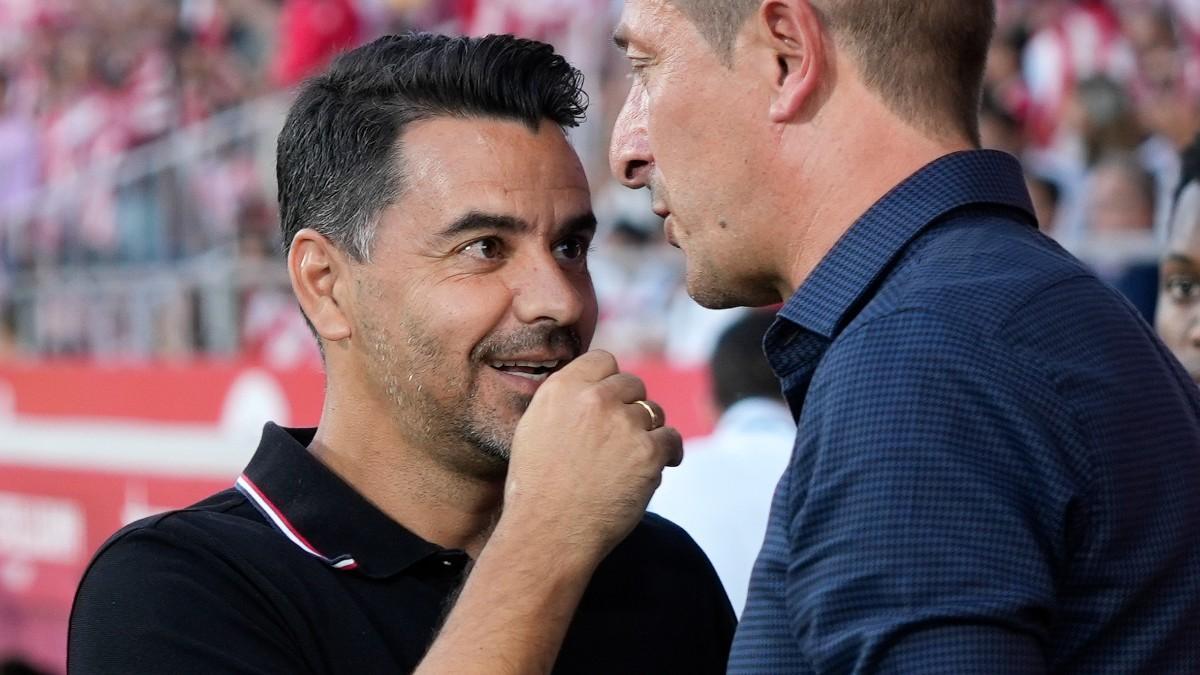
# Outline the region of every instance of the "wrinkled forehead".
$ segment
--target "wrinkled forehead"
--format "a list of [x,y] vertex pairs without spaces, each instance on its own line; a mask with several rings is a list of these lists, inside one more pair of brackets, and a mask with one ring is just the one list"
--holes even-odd
[[509,190],[586,189],[587,183],[580,160],[561,129],[551,121],[545,121],[535,130],[518,121],[486,118],[437,118],[413,124],[404,134],[400,143],[405,182],[411,189],[436,188],[447,185],[466,187],[479,184],[497,185]]
[[1172,214],[1170,224],[1170,249],[1175,252],[1186,253],[1200,260],[1200,181],[1193,181],[1182,192]]

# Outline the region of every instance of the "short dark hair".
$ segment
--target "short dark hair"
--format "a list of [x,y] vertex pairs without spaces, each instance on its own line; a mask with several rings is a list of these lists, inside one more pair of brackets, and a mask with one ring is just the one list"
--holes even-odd
[[544,119],[553,121],[563,129],[579,125],[588,104],[582,89],[582,75],[548,44],[501,34],[478,38],[412,33],[384,37],[339,56],[326,72],[304,83],[291,107],[277,145],[277,171],[280,214],[284,249],[289,248],[296,233],[303,228],[314,228],[357,261],[367,261],[379,214],[398,199],[405,188],[401,138],[407,125],[438,116],[461,118],[477,117],[519,120],[535,131]]
[[781,387],[768,362],[763,349],[763,340],[767,331],[774,322],[774,317],[770,312],[754,311],[731,324],[722,334],[718,341],[710,361],[713,397],[721,410],[727,409],[743,399],[755,397],[781,398]]
[[[988,49],[995,29],[995,0],[810,0],[822,21],[840,45],[854,56],[870,89],[880,94],[891,110],[914,126],[936,136],[944,133],[947,127],[956,128],[978,146],[980,142],[978,116]],[[761,4],[761,0],[672,0],[727,63],[738,31]]]

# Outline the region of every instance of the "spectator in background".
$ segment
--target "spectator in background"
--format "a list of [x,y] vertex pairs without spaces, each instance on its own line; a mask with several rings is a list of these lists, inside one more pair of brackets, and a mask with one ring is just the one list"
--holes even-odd
[[1020,121],[1010,109],[1000,102],[992,91],[985,90],[982,100],[979,122],[982,146],[987,148],[1005,151],[1019,157],[1024,153],[1024,132]]
[[1165,241],[1167,225],[1172,206],[1174,186],[1179,185],[1180,173],[1179,158],[1187,144],[1200,132],[1200,53],[1193,44],[1179,38],[1187,32],[1184,23],[1174,19],[1166,6],[1136,6],[1126,12],[1126,25],[1137,54],[1137,79],[1130,85],[1139,123],[1149,135],[1139,149],[1139,161],[1154,173],[1159,185],[1156,228],[1160,241]]
[[285,0],[280,19],[281,45],[273,69],[275,83],[282,87],[294,86],[313,73],[323,68],[338,52],[353,46],[362,38],[363,24],[354,0]]
[[1080,144],[1077,150],[1084,166],[1093,167],[1102,159],[1113,153],[1127,153],[1135,151],[1144,135],[1138,123],[1131,98],[1124,87],[1116,81],[1106,76],[1097,76],[1081,81],[1075,88],[1069,102],[1065,122],[1078,136]]
[[10,86],[11,79],[6,65],[0,61],[0,214],[21,207],[36,188],[39,176],[39,152],[35,120],[17,104]]
[[1049,178],[1027,172],[1026,179],[1026,184],[1031,197],[1040,229],[1053,236],[1058,220],[1061,191],[1057,183]]
[[1025,156],[1031,169],[1056,181],[1063,190],[1062,211],[1054,234],[1065,246],[1075,252],[1090,242],[1087,218],[1090,173],[1101,160],[1113,155],[1126,155],[1135,153],[1144,136],[1137,120],[1129,93],[1117,81],[1105,76],[1086,78],[1074,86],[1063,108],[1059,141],[1053,151],[1035,150]]
[[[994,40],[989,51],[984,84],[984,114],[981,118],[981,130],[984,146],[1007,150],[1019,155],[1022,154],[1026,140],[1025,122],[1030,112],[1030,97],[1028,88],[1022,76],[1021,59],[1028,38],[1027,27],[1020,25],[1010,27],[998,34]],[[1015,152],[1004,146],[988,143],[989,125],[994,116],[1012,126],[1018,136]]]
[[1122,34],[1118,16],[1104,0],[1049,0],[1040,2],[1038,21],[1023,57],[1023,72],[1030,94],[1030,132],[1037,145],[1044,148],[1058,146],[1069,139],[1070,131],[1064,128],[1065,112],[1076,84],[1093,77],[1105,76],[1117,82],[1127,81],[1133,73],[1133,58],[1127,41]]
[[10,94],[10,77],[4,65],[0,63],[0,265],[12,266],[18,257],[16,250],[21,233],[14,229],[18,224],[15,214],[29,210],[40,179],[40,159],[41,155],[38,132],[35,120],[19,108]]
[[1156,326],[1160,336],[1195,382],[1200,382],[1200,137],[1184,151],[1181,183],[1176,193],[1174,209],[1171,217],[1167,252],[1162,262],[1161,281]]
[[1117,156],[1103,161],[1095,169],[1090,180],[1087,204],[1088,244],[1077,251],[1082,258],[1091,265],[1100,277],[1115,287],[1132,302],[1147,321],[1152,321],[1158,290],[1158,247],[1153,234],[1156,196],[1154,177],[1131,156]]
[[739,319],[721,335],[711,360],[713,402],[721,412],[715,431],[709,436],[685,442],[685,463],[663,475],[663,482],[648,508],[682,526],[709,556],[738,615],[744,606],[752,567],[763,542],[774,489],[791,456],[796,427],[793,419],[783,400],[778,383],[763,352],[762,341],[775,316],[768,312],[756,312]]
[[17,332],[16,307],[12,300],[4,296],[0,288],[0,362],[14,360],[21,356],[21,350]]

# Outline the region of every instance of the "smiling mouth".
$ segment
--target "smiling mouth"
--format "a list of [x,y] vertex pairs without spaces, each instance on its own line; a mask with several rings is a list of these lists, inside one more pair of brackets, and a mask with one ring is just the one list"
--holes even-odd
[[542,382],[566,363],[566,360],[551,360],[549,361],[491,361],[488,365],[497,370],[504,373],[538,382]]

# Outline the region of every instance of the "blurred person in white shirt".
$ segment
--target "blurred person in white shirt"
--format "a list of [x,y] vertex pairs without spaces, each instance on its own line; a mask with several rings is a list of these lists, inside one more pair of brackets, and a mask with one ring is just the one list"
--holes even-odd
[[711,560],[739,617],[745,603],[750,574],[763,541],[774,490],[791,456],[796,430],[794,421],[780,394],[779,385],[763,352],[762,339],[774,320],[773,313],[753,312],[736,321],[721,335],[711,360],[714,403],[722,412],[712,435],[685,441],[685,463],[663,475],[663,482],[647,509],[674,521],[691,535]]

